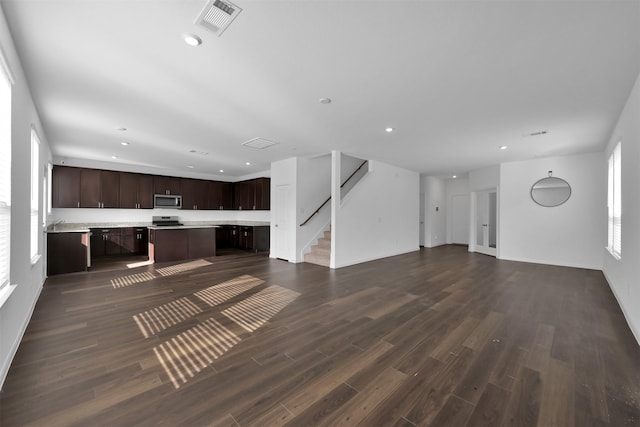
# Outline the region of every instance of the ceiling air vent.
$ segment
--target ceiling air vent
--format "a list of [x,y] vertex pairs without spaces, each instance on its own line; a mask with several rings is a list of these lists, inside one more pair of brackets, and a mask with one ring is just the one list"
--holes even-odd
[[243,9],[228,1],[218,0],[209,0],[205,7],[196,20],[194,24],[202,26],[207,29],[220,36]]
[[256,149],[264,149],[277,144],[279,143],[271,141],[258,137],[242,143],[243,146]]

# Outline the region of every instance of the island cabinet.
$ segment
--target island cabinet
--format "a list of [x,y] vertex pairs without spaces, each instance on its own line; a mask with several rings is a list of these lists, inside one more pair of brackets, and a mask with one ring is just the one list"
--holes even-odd
[[69,273],[74,272],[86,271],[88,266],[88,256],[89,236],[89,232],[61,232],[59,233],[47,233],[47,275],[52,275]]
[[81,169],[80,178],[80,207],[85,208],[120,208],[120,186],[119,182],[120,176],[120,172],[90,169]]
[[209,209],[209,181],[194,179],[183,178],[180,183],[182,195],[182,210],[204,210]]
[[181,194],[181,178],[165,176],[159,176],[153,175],[154,194],[179,195]]
[[234,184],[230,182],[209,181],[208,186],[208,209],[215,210],[224,210],[233,209],[233,190]]
[[141,174],[125,172],[120,172],[120,208],[133,209],[153,209],[153,197],[154,191],[152,175]]
[[164,262],[185,260],[215,256],[216,252],[216,235],[215,228],[160,228],[153,228],[149,230],[149,241],[148,246],[149,260],[155,262]]

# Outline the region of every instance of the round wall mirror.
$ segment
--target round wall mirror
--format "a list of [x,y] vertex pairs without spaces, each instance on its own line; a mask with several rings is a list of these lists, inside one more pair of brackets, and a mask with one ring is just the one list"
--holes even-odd
[[569,198],[571,194],[571,188],[568,182],[563,179],[555,177],[547,177],[537,181],[531,188],[531,198],[539,205],[547,207],[553,207],[558,206],[566,202]]

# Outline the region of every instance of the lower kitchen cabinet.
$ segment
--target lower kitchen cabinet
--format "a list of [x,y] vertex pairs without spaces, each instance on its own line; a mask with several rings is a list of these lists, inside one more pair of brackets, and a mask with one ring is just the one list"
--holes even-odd
[[122,255],[146,255],[148,251],[148,229],[145,227],[131,227],[122,229]]
[[86,271],[88,266],[88,256],[89,232],[63,232],[59,233],[47,233],[47,276],[75,272]]
[[161,262],[176,261],[216,256],[216,228],[193,228],[171,229],[156,229],[149,229],[149,242],[148,247],[150,261]]
[[218,248],[232,248],[256,252],[267,251],[270,249],[270,226],[247,226],[225,225],[218,228],[216,236]]
[[91,259],[104,256],[115,256],[122,255],[122,228],[109,228],[107,229],[91,229]]

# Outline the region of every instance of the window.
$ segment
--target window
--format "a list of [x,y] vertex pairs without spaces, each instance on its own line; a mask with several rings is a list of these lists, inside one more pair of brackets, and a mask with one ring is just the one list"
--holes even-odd
[[40,141],[35,129],[31,128],[31,184],[30,237],[30,252],[31,262],[34,263],[39,259],[39,236],[40,232],[39,215],[39,190],[40,182],[39,169],[40,171],[39,161]]
[[11,100],[13,79],[4,58],[2,50],[0,48],[0,162],[0,306],[3,300],[2,296],[8,294],[2,291],[7,289],[10,281],[10,248],[11,214],[11,108],[12,102]]
[[618,142],[609,158],[608,171],[608,243],[607,247],[613,256],[619,259],[621,256],[621,222],[622,218],[621,201],[621,142]]

